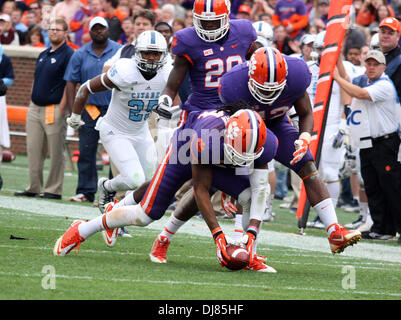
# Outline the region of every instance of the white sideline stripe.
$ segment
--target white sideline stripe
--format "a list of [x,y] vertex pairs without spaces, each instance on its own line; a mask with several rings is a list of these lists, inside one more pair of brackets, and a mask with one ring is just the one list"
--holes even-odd
[[[204,287],[218,286],[219,287],[233,287],[254,288],[269,289],[269,287],[261,285],[248,284],[238,283],[229,283],[215,282],[209,283],[205,282],[183,281],[159,280],[130,279],[108,278],[102,278],[87,276],[80,276],[58,275],[57,273],[56,278],[85,280],[108,281],[120,282],[135,283],[167,284],[172,285],[194,285]],[[273,288],[278,290],[301,291],[314,291],[336,293],[345,294],[350,293],[354,294],[375,295],[382,296],[380,295],[399,297],[401,296],[401,293],[394,293],[374,292],[350,290],[340,290],[326,289],[290,287]],[[0,270],[0,276],[27,277],[36,277],[43,278],[44,274],[36,273],[25,273],[1,272]],[[270,275],[266,275],[267,278]]]
[[[375,270],[381,270],[385,269],[389,270],[389,267],[392,266],[398,269],[392,271],[398,271],[399,265],[397,264],[387,264],[377,263],[372,265],[378,265],[378,267],[369,266],[365,266],[373,263],[356,262],[354,261],[350,262],[342,261],[334,261],[330,264],[315,262],[308,263],[292,262],[285,260],[278,260],[268,259],[268,264],[271,265],[278,264],[295,265],[299,265],[303,266],[308,265],[337,268],[339,268],[350,263],[353,267],[357,267],[358,269]],[[110,254],[128,256],[126,255],[135,256],[143,256],[143,253],[131,252],[123,252],[112,250],[98,250],[84,249],[84,253],[97,254]],[[21,249],[38,250],[52,252],[53,248],[45,247],[35,247],[4,245],[0,245],[0,248],[11,249],[16,250]],[[189,255],[184,258],[207,260],[214,260],[217,259],[213,256],[209,257],[201,256]],[[169,254],[169,257],[185,257],[179,254]],[[312,257],[318,257],[310,255]]]
[[[90,219],[98,216],[99,212],[97,208],[70,204],[60,203],[43,199],[35,199],[0,195],[0,208],[8,209],[21,210],[27,212],[50,216],[67,217],[78,219]],[[329,244],[326,238],[306,235],[302,236],[295,234],[284,233],[272,231],[261,230],[258,239],[258,245],[275,246],[279,246],[317,252],[330,253]],[[350,257],[401,263],[401,246],[392,246],[374,243],[359,243],[353,247],[349,247],[338,257]],[[180,230],[180,233],[186,233],[199,236],[210,237],[210,232],[204,222],[193,219],[190,223],[185,224]],[[153,229],[159,231],[163,228],[168,218],[164,217],[146,227],[148,229]],[[220,221],[221,226],[226,229],[227,234],[233,233],[233,224],[224,221]]]

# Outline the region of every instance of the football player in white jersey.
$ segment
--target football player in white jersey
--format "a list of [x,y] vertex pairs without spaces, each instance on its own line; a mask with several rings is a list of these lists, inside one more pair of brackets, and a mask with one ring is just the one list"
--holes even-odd
[[106,115],[97,121],[96,128],[100,133],[100,139],[119,172],[113,179],[99,178],[98,185],[99,210],[103,213],[105,204],[111,201],[116,191],[133,190],[152,178],[156,167],[157,155],[154,141],[149,130],[147,120],[152,112],[152,108],[157,105],[160,94],[166,85],[169,74],[172,68],[171,64],[166,63],[167,49],[167,44],[164,37],[156,31],[151,30],[142,32],[138,37],[135,46],[135,55],[131,58],[121,58],[106,72],[86,82],[79,88],[74,102],[72,115],[66,120],[72,128],[78,128],[81,122],[81,112],[89,94],[112,89],[112,98]]

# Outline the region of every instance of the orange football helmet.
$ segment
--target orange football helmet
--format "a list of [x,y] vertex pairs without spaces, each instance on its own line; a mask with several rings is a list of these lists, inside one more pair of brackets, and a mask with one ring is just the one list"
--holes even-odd
[[259,114],[249,109],[241,109],[232,115],[226,123],[224,134],[224,152],[226,159],[236,166],[248,166],[255,160],[260,157],[264,149],[263,146],[266,142],[267,132],[266,126],[263,120]]
[[270,48],[260,48],[254,52],[250,59],[249,68],[249,76],[248,87],[253,97],[261,103],[268,104],[272,104],[278,97],[284,89],[286,84],[286,78],[288,73],[287,64],[282,54],[277,49],[268,47]]
[[230,0],[195,0],[193,10],[193,21],[196,32],[199,37],[203,40],[207,42],[213,42],[217,41],[222,38],[226,35],[229,29]]

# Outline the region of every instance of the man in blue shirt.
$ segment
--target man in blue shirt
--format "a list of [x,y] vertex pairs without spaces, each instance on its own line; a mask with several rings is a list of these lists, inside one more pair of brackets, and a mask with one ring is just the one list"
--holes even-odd
[[67,45],[66,40],[68,33],[68,26],[64,19],[56,19],[50,23],[49,33],[51,46],[40,54],[37,60],[31,99],[28,110],[26,126],[29,175],[30,185],[23,191],[15,192],[15,196],[38,196],[41,191],[43,182],[43,167],[47,152],[47,150],[50,156],[50,168],[44,191],[41,197],[61,200],[64,175],[64,165],[65,161],[64,154],[66,130],[64,107],[65,103],[64,95],[65,87],[65,82],[63,78],[68,63],[74,51]]
[[[90,95],[82,115],[82,119],[84,123],[79,129],[79,149],[80,153],[78,163],[78,185],[76,191],[76,195],[70,199],[71,201],[82,202],[88,201],[93,203],[97,188],[97,183],[98,179],[96,165],[96,158],[99,136],[99,132],[95,129],[95,125],[98,118],[106,113],[111,97],[111,91],[107,91]],[[89,27],[92,41],[82,47],[75,52],[70,61],[64,78],[67,82],[67,105],[71,114],[77,83],[82,84],[98,75],[102,73],[103,63],[114,55],[121,45],[109,39],[109,32],[108,25],[105,19],[101,17],[96,17],[91,20]]]

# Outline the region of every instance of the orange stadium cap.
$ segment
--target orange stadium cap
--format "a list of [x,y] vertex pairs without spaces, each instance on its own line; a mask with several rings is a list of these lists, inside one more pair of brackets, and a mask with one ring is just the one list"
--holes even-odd
[[384,26],[388,27],[393,30],[396,31],[401,32],[401,25],[399,21],[396,18],[392,17],[388,17],[384,19],[383,19],[379,26],[379,28]]
[[251,14],[251,7],[248,5],[240,5],[238,11],[238,13],[242,13],[240,12],[244,13]]

